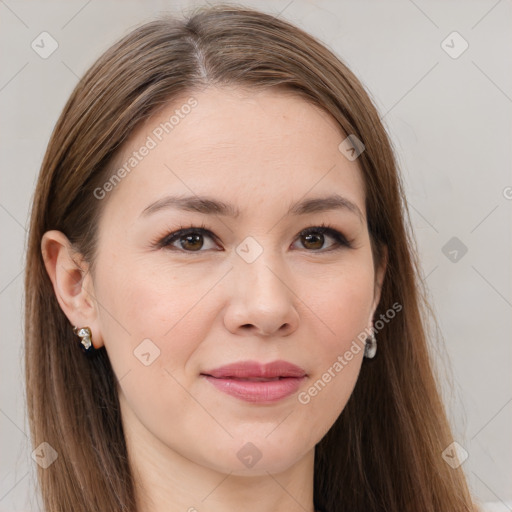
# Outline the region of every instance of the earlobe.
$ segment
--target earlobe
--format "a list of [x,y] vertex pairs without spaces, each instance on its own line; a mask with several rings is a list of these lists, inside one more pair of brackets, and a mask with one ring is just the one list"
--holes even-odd
[[84,286],[88,268],[80,254],[75,252],[69,240],[61,231],[51,230],[44,234],[41,241],[41,250],[46,270],[53,286],[54,291],[60,307],[72,325],[79,327],[86,325],[91,327],[95,349],[101,346],[99,333],[97,329],[97,311],[94,301]]

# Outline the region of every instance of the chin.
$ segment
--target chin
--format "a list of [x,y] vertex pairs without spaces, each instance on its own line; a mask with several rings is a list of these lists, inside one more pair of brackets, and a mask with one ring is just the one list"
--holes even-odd
[[284,472],[297,463],[314,449],[314,443],[311,447],[297,444],[296,437],[290,436],[288,440],[293,440],[294,444],[284,444],[282,439],[277,439],[273,442],[263,436],[256,438],[256,435],[252,441],[234,439],[230,440],[229,446],[219,446],[217,453],[207,459],[204,464],[217,471],[238,476],[268,476],[268,473],[274,474]]

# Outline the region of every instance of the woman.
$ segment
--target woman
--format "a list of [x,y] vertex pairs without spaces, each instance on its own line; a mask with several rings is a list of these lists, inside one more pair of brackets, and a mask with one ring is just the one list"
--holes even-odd
[[444,454],[453,441],[429,358],[422,314],[422,295],[401,185],[390,143],[376,110],[359,81],[336,56],[306,33],[282,20],[244,7],[219,6],[200,10],[184,22],[166,17],[135,29],[101,56],[75,88],[53,132],[42,167],[33,204],[26,272],[26,384],[32,439],[41,459],[38,472],[46,511],[120,510],[146,512],[192,510],[453,512],[475,510],[460,464],[447,464]]

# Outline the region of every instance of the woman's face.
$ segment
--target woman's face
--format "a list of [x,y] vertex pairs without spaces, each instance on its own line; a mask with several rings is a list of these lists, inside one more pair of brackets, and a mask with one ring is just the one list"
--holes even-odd
[[[333,120],[325,113],[300,98],[281,92],[244,92],[239,89],[209,88],[169,105],[132,135],[111,170],[127,167],[97,193],[105,207],[99,226],[99,245],[91,294],[97,302],[97,317],[91,326],[96,346],[104,343],[117,378],[123,421],[130,449],[144,451],[158,457],[184,458],[193,463],[227,473],[256,475],[284,470],[308,456],[342,411],[355,385],[363,359],[361,335],[370,324],[378,298],[378,288],[367,227],[362,176],[356,161],[348,160],[338,147],[345,138]],[[186,234],[170,236],[179,230],[190,228]],[[318,230],[324,224],[334,231]]]

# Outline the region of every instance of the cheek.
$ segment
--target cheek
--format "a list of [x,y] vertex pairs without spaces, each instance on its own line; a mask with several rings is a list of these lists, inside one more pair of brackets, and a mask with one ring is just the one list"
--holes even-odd
[[[200,343],[206,336],[205,332],[208,328],[208,321],[197,312],[202,311],[200,301],[211,286],[211,275],[194,275],[192,279],[181,269],[160,268],[160,265],[150,265],[141,261],[117,258],[104,258],[104,261],[116,261],[115,265],[98,263],[96,295],[99,306],[102,333],[107,351],[113,367],[118,377],[130,371],[139,371],[144,364],[151,361],[151,369],[164,368],[171,372],[183,366]],[[197,321],[198,315],[202,318],[202,322]]]
[[347,344],[363,330],[368,327],[374,298],[374,275],[371,257],[365,256],[361,258],[355,258],[336,268],[328,269],[317,281],[316,287],[310,280],[304,283],[303,292],[304,300],[317,317],[316,323],[320,325],[323,351],[326,355],[343,349]]
[[353,265],[329,277],[329,283],[319,288],[315,296],[309,295],[309,300],[313,302],[311,308],[318,317],[314,321],[317,328],[314,344],[315,349],[308,354],[311,366],[314,370],[310,375],[309,383],[298,396],[298,401],[309,413],[309,420],[315,433],[325,433],[343,410],[355,386],[363,360],[364,344],[367,334],[373,301],[374,285],[374,274],[371,266],[363,265]]
[[[183,371],[191,357],[206,337],[209,323],[199,302],[210,286],[207,277],[193,281],[198,284],[192,287],[184,272],[160,268],[134,261],[117,259],[116,265],[98,266],[97,279],[97,298],[100,305],[101,328],[106,349],[114,372],[119,382],[119,388],[133,412],[144,422],[170,424],[170,410],[184,410],[190,406],[190,396],[179,384],[185,382]],[[197,321],[198,315],[203,321]]]

